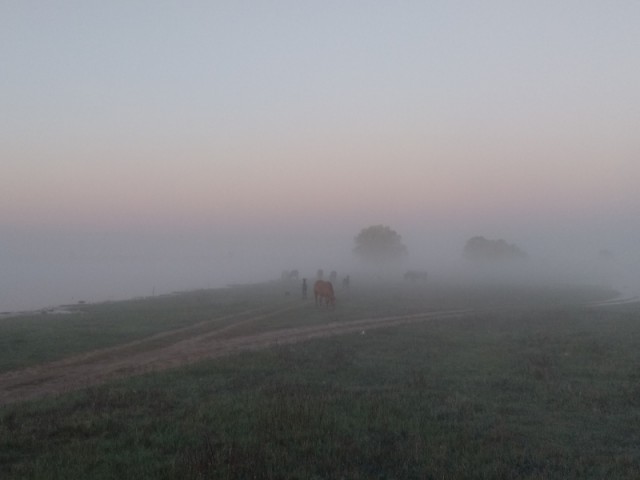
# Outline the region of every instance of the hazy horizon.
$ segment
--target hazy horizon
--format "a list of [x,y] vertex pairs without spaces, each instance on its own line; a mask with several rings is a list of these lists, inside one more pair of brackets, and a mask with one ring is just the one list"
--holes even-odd
[[640,286],[640,188],[640,142],[636,131],[640,121],[640,56],[640,2],[460,2],[347,3],[127,2],[104,3],[13,2],[0,5],[0,58],[4,67],[0,82],[0,156],[3,165],[0,192],[0,312],[81,300],[119,298],[277,277],[282,269],[351,268],[353,239],[363,227],[384,223],[399,232],[409,249],[409,263],[427,269],[455,269],[466,239],[478,234],[520,245],[539,266],[581,273],[585,282],[601,283],[594,270],[599,250],[609,250],[622,282]]

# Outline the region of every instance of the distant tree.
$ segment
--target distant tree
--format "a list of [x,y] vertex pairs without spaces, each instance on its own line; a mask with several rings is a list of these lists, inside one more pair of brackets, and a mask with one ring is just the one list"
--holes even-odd
[[375,225],[362,229],[355,239],[355,246],[353,251],[357,257],[366,262],[374,264],[380,264],[398,261],[406,256],[408,252],[406,246],[402,243],[402,238],[398,233],[387,226],[381,225]]
[[510,244],[502,239],[495,240],[487,239],[482,236],[476,236],[469,239],[465,245],[463,255],[466,259],[477,261],[481,261],[500,262],[527,258],[527,254],[514,244]]

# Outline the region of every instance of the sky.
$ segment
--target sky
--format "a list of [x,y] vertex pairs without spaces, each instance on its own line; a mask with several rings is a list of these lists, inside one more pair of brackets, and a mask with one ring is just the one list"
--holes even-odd
[[260,241],[278,262],[291,264],[340,244],[349,252],[355,235],[368,225],[387,224],[402,234],[411,254],[426,261],[440,249],[461,250],[465,240],[475,235],[506,239],[539,254],[557,244],[581,246],[586,252],[604,248],[640,259],[640,135],[640,1],[350,1],[109,1],[0,1],[0,247],[3,260],[43,256],[107,258],[145,256],[198,257],[210,247],[221,255],[240,255],[241,246]]

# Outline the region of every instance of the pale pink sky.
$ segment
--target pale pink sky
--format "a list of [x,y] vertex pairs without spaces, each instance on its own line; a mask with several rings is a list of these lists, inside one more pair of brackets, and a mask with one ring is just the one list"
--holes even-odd
[[277,2],[262,3],[113,1],[101,3],[4,2],[0,8],[0,161],[0,233],[65,229],[76,232],[219,232],[233,238],[283,231],[351,240],[360,228],[379,223],[394,226],[416,250],[431,237],[452,238],[458,249],[467,235],[482,234],[535,245],[537,240],[591,235],[589,245],[640,247],[640,142],[637,130],[640,123],[640,3],[635,1],[491,2]]

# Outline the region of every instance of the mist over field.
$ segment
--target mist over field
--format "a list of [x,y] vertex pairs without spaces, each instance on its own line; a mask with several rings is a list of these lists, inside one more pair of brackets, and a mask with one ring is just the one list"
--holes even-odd
[[[640,9],[638,2],[618,2],[613,6],[594,2],[453,4],[449,2],[409,2],[402,5],[282,2],[248,5],[220,2],[191,5],[117,1],[101,4],[61,5],[14,2],[0,5],[0,56],[4,66],[0,86],[0,312],[84,301],[100,301],[277,279],[283,270],[297,269],[305,276],[314,276],[317,269],[355,275],[400,278],[405,270],[427,270],[432,278],[589,283],[638,292],[640,263],[638,126],[640,69],[638,53]],[[353,256],[355,235],[370,225],[387,225],[401,236],[408,253],[395,267],[368,269]],[[462,260],[464,244],[475,235],[516,245],[527,254],[526,262],[478,266]]]
[[[373,268],[353,255],[354,237],[365,225],[342,226],[329,230],[307,225],[303,228],[284,224],[277,230],[257,227],[240,232],[185,231],[155,232],[32,232],[28,234],[4,233],[1,260],[3,268],[0,278],[0,312],[35,309],[70,303],[104,301],[165,294],[179,291],[225,287],[230,284],[277,281],[283,270],[299,270],[301,277],[314,278],[318,269],[323,269],[327,276],[331,270],[337,270],[339,280],[349,274],[355,282],[381,281],[400,281],[404,272],[411,270],[427,270],[430,281],[553,284],[575,283],[615,288],[625,295],[640,294],[640,256],[634,245],[625,238],[579,236],[573,238],[556,231],[518,231],[517,226],[508,230],[509,235],[499,236],[483,231],[475,231],[456,225],[445,225],[422,228],[406,225],[404,230],[395,227],[407,247],[408,255],[399,261]],[[518,261],[476,262],[464,258],[463,249],[466,241],[477,233],[513,242],[526,252],[527,258]]]
[[484,1],[195,1],[110,0],[102,2],[0,1],[0,478],[177,478],[522,478],[640,478],[640,347],[640,0]]

